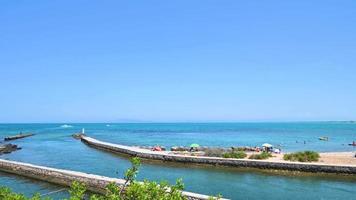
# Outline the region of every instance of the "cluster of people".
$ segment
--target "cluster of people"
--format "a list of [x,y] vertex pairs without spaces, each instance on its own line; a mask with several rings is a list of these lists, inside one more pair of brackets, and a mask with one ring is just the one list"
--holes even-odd
[[279,154],[281,153],[281,149],[279,148],[274,148],[273,145],[266,143],[262,145],[262,151],[270,153],[274,153]]

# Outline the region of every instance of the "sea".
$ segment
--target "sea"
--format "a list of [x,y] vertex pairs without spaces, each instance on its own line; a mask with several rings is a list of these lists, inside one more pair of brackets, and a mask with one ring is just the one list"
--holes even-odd
[[[24,162],[63,169],[73,170],[113,177],[122,178],[126,169],[130,167],[129,158],[94,149],[71,137],[72,134],[81,132],[83,128],[88,136],[104,141],[126,145],[143,146],[151,146],[160,145],[169,148],[173,146],[188,146],[194,142],[202,146],[218,147],[247,146],[260,146],[264,143],[269,143],[282,149],[282,152],[291,152],[305,150],[312,150],[320,152],[356,152],[356,148],[348,145],[356,140],[356,122],[309,122],[259,123],[255,122],[243,123],[82,123],[24,124],[0,124],[0,138],[11,135],[30,132],[36,134],[34,136],[10,142],[23,148],[13,153],[0,155],[0,159],[4,159]],[[257,200],[262,199],[294,199],[313,200],[356,199],[356,175],[311,174],[307,173],[220,167],[191,165],[143,161],[139,172],[138,179],[156,181],[166,180],[173,184],[177,179],[182,178],[185,185],[185,190],[202,194],[213,195],[221,194],[224,198]],[[36,193],[46,194],[54,191],[63,190],[60,186],[0,172],[0,186],[9,187],[15,191],[30,196]],[[65,190],[47,195],[55,199],[68,198],[68,193]],[[328,141],[319,140],[319,137],[329,137]]]

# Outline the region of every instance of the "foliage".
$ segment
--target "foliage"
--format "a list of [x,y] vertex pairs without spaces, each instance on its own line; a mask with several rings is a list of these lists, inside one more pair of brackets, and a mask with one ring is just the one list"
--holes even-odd
[[318,161],[320,157],[320,156],[317,152],[311,151],[305,151],[303,152],[299,152],[287,154],[284,155],[283,159],[286,160],[292,161],[307,162]]
[[223,198],[224,197],[220,194],[219,194],[215,196],[211,196],[207,199],[210,200],[218,200]]
[[29,198],[22,194],[18,194],[13,192],[8,188],[4,187],[0,187],[0,199],[3,200],[39,200],[41,199],[39,194],[35,194],[33,197]]
[[224,158],[235,158],[239,159],[244,158],[248,155],[244,152],[242,151],[233,151],[225,153],[223,155]]
[[238,148],[234,147],[231,147],[235,150],[240,151],[245,151],[247,149],[243,147],[236,147]]
[[248,155],[240,148],[228,150],[220,148],[209,148],[204,150],[204,154],[205,156],[214,157],[234,158],[240,159],[243,158],[244,158]]
[[172,200],[180,200],[187,199],[181,194],[181,190],[185,187],[184,186],[181,180],[179,179],[175,185],[170,185],[166,182],[162,182],[159,184],[155,182],[144,181],[143,183],[135,182],[130,185],[127,189],[125,193],[125,196],[127,200],[148,199]]
[[137,157],[135,157],[131,159],[131,164],[132,164],[131,168],[128,169],[125,173],[125,180],[126,180],[123,187],[121,187],[119,194],[121,194],[126,187],[132,182],[134,181],[138,173],[138,170],[141,164],[140,159]]
[[82,183],[81,183],[74,181],[71,186],[70,190],[69,191],[71,198],[70,196],[70,200],[82,200],[85,194],[86,190],[86,186]]
[[259,154],[253,154],[249,156],[249,159],[256,159],[258,160],[269,159],[267,158],[272,157],[272,154],[267,152],[263,152]]
[[226,154],[226,151],[224,149],[220,148],[209,148],[205,150],[204,149],[204,154],[205,156],[214,157],[222,157],[225,152]]

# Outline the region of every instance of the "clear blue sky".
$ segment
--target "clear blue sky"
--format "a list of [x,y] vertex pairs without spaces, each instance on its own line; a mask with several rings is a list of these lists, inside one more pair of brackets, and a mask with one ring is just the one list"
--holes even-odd
[[128,121],[229,121],[356,120],[356,1],[352,0],[244,1],[228,0],[126,1],[63,1],[2,0],[0,6],[0,122],[105,122]]

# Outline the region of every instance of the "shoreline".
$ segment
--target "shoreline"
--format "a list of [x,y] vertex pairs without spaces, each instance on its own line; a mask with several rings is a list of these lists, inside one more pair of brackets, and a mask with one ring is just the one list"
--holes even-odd
[[[353,152],[318,152],[320,156],[319,161],[313,162],[292,162],[294,163],[301,163],[320,164],[324,164],[335,165],[346,166],[344,165],[351,166],[355,166],[356,168],[356,158],[354,157],[355,153]],[[285,161],[283,158],[284,155],[290,153],[294,153],[292,152],[287,152],[289,153],[272,154],[271,158],[266,159],[266,161],[285,162],[290,162],[292,161]],[[247,152],[247,156],[248,155],[254,154],[254,153]]]
[[275,169],[295,171],[300,171],[318,173],[318,172],[335,173],[356,174],[356,165],[354,164],[327,163],[317,162],[306,163],[300,162],[295,162],[280,160],[260,160],[244,159],[224,158],[216,157],[196,156],[182,155],[172,154],[168,152],[162,151],[153,151],[136,147],[127,146],[100,141],[86,136],[81,136],[80,138],[82,142],[94,148],[121,154],[126,154],[131,156],[135,156],[146,159],[157,160],[172,162],[179,162],[188,164],[192,163],[199,164],[228,166],[231,167],[246,167],[266,169]]

